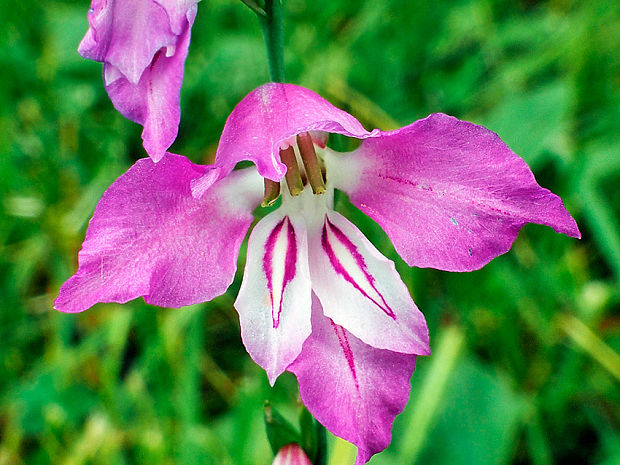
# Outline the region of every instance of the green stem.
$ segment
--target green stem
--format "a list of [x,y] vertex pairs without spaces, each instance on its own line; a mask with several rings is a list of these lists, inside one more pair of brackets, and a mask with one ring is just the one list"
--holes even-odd
[[281,0],[265,0],[264,16],[258,15],[263,31],[269,64],[270,77],[273,82],[284,82],[285,78],[284,71],[284,51],[283,28],[283,14]]

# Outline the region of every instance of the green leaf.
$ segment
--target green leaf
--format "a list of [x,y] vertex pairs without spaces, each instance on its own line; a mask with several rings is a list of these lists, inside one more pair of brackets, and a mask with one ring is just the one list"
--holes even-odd
[[297,430],[274,408],[269,401],[266,401],[264,405],[264,418],[268,440],[275,455],[284,446],[291,443],[301,444],[301,437]]
[[314,465],[325,465],[327,461],[326,429],[317,421],[313,417],[303,405],[299,420],[301,428],[301,445],[304,450]]
[[[419,463],[431,463],[435,465],[457,465],[461,464],[496,465],[507,463],[511,456],[516,445],[520,426],[525,410],[525,402],[518,395],[514,393],[502,378],[488,368],[472,359],[465,359],[461,365],[456,368],[443,400],[443,408],[420,457]],[[448,440],[450,447],[445,447]]]
[[527,93],[521,92],[508,96],[485,118],[480,123],[499,134],[503,141],[532,167],[544,161],[548,154],[546,150],[561,152],[565,150],[562,144],[567,137],[568,128],[567,123],[569,108],[569,92],[566,83],[560,80]]

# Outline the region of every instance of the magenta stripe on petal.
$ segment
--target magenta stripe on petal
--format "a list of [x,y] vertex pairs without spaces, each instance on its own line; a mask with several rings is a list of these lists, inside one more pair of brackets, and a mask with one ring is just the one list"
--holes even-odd
[[[271,299],[273,328],[278,328],[282,309],[284,292],[288,283],[292,281],[296,274],[297,242],[295,231],[288,217],[284,217],[276,226],[272,231],[268,237],[265,246],[265,253],[263,259],[263,269],[267,279],[267,283]],[[281,284],[279,288],[278,303],[276,304],[275,300],[273,283],[274,275],[274,266],[273,261],[275,248],[279,239],[286,240],[286,250],[284,260],[284,271]],[[281,238],[282,233],[287,235]],[[286,231],[282,230],[286,227]]]
[[[259,221],[250,235],[245,269],[235,306],[239,314],[242,338],[250,356],[265,369],[272,386],[280,374],[291,364],[300,353],[303,343],[310,334],[311,289],[310,274],[308,268],[307,239],[305,225],[302,219],[292,215],[286,215],[280,209],[270,213]],[[210,190],[204,195],[209,195]]]
[[359,391],[359,386],[353,353],[346,334],[346,331],[343,327],[336,324],[330,319],[329,320],[338,339],[339,344],[344,355],[352,375],[357,391]]
[[[332,266],[336,273],[340,275],[365,297],[370,300],[385,313],[390,317],[395,320],[396,316],[394,312],[387,303],[385,299],[376,287],[374,278],[369,272],[364,259],[356,247],[347,236],[326,217],[321,238],[321,242],[323,249],[327,255]],[[332,232],[333,236],[344,246],[365,278],[367,282],[381,299],[381,303],[369,295],[355,280],[347,271],[335,253],[329,239],[328,229]]]

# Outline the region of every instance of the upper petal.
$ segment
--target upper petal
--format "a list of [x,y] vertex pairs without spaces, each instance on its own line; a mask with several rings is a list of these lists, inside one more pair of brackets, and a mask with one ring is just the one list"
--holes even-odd
[[278,182],[287,170],[279,158],[279,149],[282,143],[299,133],[307,131],[322,131],[341,134],[361,139],[374,136],[377,132],[367,132],[359,121],[349,114],[337,108],[315,93],[302,87],[290,84],[267,83],[250,92],[235,108],[228,118],[219,143],[214,165],[220,169],[219,177],[225,176],[240,160],[249,160],[255,163],[260,175]]
[[83,311],[98,302],[126,302],[142,295],[149,304],[176,307],[207,301],[223,293],[233,280],[239,248],[253,218],[252,211],[260,201],[262,186],[261,178],[251,169],[237,171],[218,183],[200,200],[193,198],[189,186],[189,180],[203,172],[204,168],[178,155],[169,154],[158,164],[147,158],[140,160],[112,184],[99,201],[89,225],[79,258],[79,269],[61,288],[55,304],[56,309],[66,312]]
[[578,227],[558,196],[539,186],[527,164],[506,146],[496,134],[482,127],[442,114],[434,114],[396,131],[384,133],[380,137],[367,140],[351,155],[340,157],[328,152],[326,163],[336,185],[347,193],[354,204],[381,225],[391,239],[397,251],[410,266],[429,267],[451,271],[468,271],[480,268],[497,256],[508,251],[522,226],[529,222],[548,225],[558,232],[580,238]]
[[114,64],[104,63],[104,73],[106,84],[106,89],[116,109],[129,119],[144,126],[142,134],[143,143],[147,152],[155,161],[159,161],[176,138],[180,119],[180,91],[182,84],[184,72],[184,66],[188,51],[192,26],[195,14],[190,11],[189,18],[185,20],[186,26],[176,43],[174,52],[170,57],[162,50],[157,52],[153,58],[150,66],[144,70],[136,84],[122,74],[122,70],[118,70]]
[[285,214],[279,209],[269,214],[256,225],[250,236],[244,276],[235,305],[239,314],[243,341],[251,357],[265,369],[271,383],[293,362],[300,352],[303,343],[311,331],[310,319],[311,307],[311,286],[308,267],[306,231],[303,220]]
[[365,344],[345,329],[323,315],[319,301],[313,297],[312,333],[304,344],[301,354],[289,368],[298,378],[302,401],[315,418],[334,434],[358,446],[356,465],[365,464],[372,455],[383,450],[389,445],[391,438],[390,432],[394,419],[406,406],[410,389],[410,379],[415,367],[416,356],[403,354],[374,348]]
[[326,215],[323,225],[311,234],[309,259],[313,290],[319,299],[326,315],[371,346],[405,353],[423,355],[429,354],[428,331],[424,317],[411,298],[407,288],[396,271],[393,263],[382,255],[364,236],[358,229],[341,215],[332,211]]

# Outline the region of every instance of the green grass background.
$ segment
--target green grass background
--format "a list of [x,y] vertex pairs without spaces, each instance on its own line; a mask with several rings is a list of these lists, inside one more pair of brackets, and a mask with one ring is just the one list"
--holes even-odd
[[[307,86],[358,117],[367,128],[392,129],[439,110],[492,128],[531,165],[540,183],[560,195],[582,230],[583,240],[574,240],[537,225],[525,226],[511,251],[477,272],[458,274],[406,267],[379,228],[340,197],[338,205],[396,265],[429,323],[433,356],[419,360],[408,408],[396,420],[392,445],[371,464],[472,464],[481,465],[620,464],[620,313],[620,5],[617,1],[403,0],[286,0],[286,64],[288,81]],[[108,185],[143,154],[139,126],[124,119],[113,108],[103,89],[100,64],[81,59],[75,50],[87,27],[88,0],[0,1],[0,419],[0,465],[29,464],[269,464],[272,458],[262,423],[262,403],[266,398],[293,420],[298,392],[294,377],[286,375],[270,390],[263,371],[250,360],[240,341],[237,315],[232,307],[240,276],[227,294],[211,302],[179,310],[150,307],[140,299],[125,305],[99,305],[79,315],[64,315],[51,309],[59,287],[75,270],[78,251],[95,204]],[[201,163],[212,159],[225,118],[245,94],[268,79],[263,40],[253,14],[237,0],[204,0],[200,4],[186,67],[179,138],[171,149]],[[352,463],[352,448],[330,436],[330,465]],[[333,139],[333,145],[345,149],[350,141]]]

